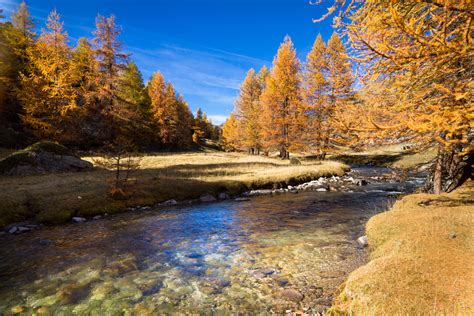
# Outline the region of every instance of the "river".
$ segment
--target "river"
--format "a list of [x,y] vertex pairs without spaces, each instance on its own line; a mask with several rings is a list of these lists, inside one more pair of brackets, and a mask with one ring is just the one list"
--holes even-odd
[[[24,234],[0,236],[0,314],[9,314],[13,311],[62,315],[78,314],[107,315],[141,315],[161,313],[214,313],[218,312],[267,313],[283,313],[291,311],[322,312],[330,305],[334,293],[350,272],[365,262],[367,253],[357,245],[356,238],[364,234],[364,225],[371,216],[386,209],[398,192],[412,191],[421,180],[413,179],[404,184],[388,181],[379,182],[371,180],[369,185],[351,187],[349,192],[305,192],[253,197],[248,201],[237,202],[232,200],[217,203],[182,205],[160,210],[130,212],[83,223],[47,227]],[[351,177],[366,178],[390,171],[382,168],[354,168]]]

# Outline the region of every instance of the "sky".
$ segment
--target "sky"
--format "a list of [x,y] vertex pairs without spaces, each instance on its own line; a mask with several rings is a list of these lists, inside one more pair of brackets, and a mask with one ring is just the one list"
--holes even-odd
[[[146,82],[155,71],[160,71],[168,81],[172,82],[178,92],[183,95],[193,112],[201,107],[214,124],[221,124],[233,109],[239,87],[250,67],[259,70],[263,65],[270,66],[280,44],[286,35],[291,36],[300,59],[304,60],[319,32],[327,42],[333,31],[330,20],[317,23],[312,22],[312,18],[319,18],[326,10],[324,5],[310,5],[309,0],[50,0],[26,0],[35,21],[38,32],[43,28],[48,13],[55,8],[61,16],[65,28],[69,35],[69,45],[75,45],[79,37],[92,38],[96,15],[115,15],[117,23],[123,30],[119,39],[124,43],[124,51],[131,54],[130,58],[136,62]],[[4,8],[4,14],[8,17],[19,4],[20,0],[0,0],[0,8]]]

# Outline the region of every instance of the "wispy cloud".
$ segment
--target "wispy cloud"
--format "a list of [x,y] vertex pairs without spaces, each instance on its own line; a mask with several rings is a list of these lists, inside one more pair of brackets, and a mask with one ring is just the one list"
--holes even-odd
[[145,78],[149,78],[153,72],[160,71],[168,80],[172,81],[177,89],[189,102],[192,108],[203,107],[215,124],[219,124],[223,122],[231,110],[240,85],[250,67],[258,68],[270,62],[256,58],[213,48],[193,49],[175,45],[163,44],[154,49],[145,49],[134,47],[125,47],[132,55],[132,59],[138,63],[144,74]]
[[208,117],[211,121],[213,124],[218,125],[223,124],[226,120],[229,117],[225,115],[209,115]]

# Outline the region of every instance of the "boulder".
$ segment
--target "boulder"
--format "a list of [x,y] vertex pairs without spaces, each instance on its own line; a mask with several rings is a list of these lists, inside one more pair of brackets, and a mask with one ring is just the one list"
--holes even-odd
[[0,175],[10,175],[14,176],[19,175],[21,176],[26,175],[41,174],[53,172],[75,172],[93,169],[92,163],[81,159],[71,151],[65,147],[56,143],[50,142],[38,142],[20,151],[14,153],[0,161]]
[[216,201],[216,199],[213,195],[209,194],[203,194],[202,196],[201,194],[200,201],[203,202],[211,202]]

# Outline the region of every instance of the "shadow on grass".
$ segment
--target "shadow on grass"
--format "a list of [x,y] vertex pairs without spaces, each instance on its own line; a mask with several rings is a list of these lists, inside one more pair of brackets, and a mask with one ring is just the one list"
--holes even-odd
[[378,155],[339,155],[331,156],[329,159],[343,162],[347,164],[354,165],[354,164],[359,165],[364,165],[385,166],[389,166],[402,158],[405,154],[382,154]]

